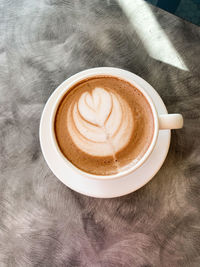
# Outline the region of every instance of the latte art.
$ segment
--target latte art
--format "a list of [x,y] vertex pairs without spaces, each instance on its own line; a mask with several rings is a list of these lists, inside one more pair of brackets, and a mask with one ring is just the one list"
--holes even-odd
[[133,118],[131,109],[126,101],[117,93],[109,92],[102,88],[96,88],[91,92],[85,92],[81,94],[79,99],[71,104],[67,112],[67,127],[71,137],[76,146],[84,152],[93,156],[113,156],[127,145],[133,132]]
[[88,173],[99,175],[109,175],[118,173],[135,165],[146,152],[151,142],[154,130],[154,124],[152,111],[146,99],[140,91],[128,82],[112,76],[96,76],[81,81],[68,90],[62,99],[58,107],[55,118],[55,135],[60,150],[69,161],[78,168]]

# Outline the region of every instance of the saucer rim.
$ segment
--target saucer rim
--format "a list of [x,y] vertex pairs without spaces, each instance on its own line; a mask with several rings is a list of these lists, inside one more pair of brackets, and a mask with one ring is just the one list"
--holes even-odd
[[[69,179],[63,178],[68,173],[70,174],[71,170],[68,165],[63,166],[63,171],[57,171],[51,162],[49,144],[51,147],[51,142],[50,133],[48,137],[48,130],[46,136],[45,129],[50,129],[50,119],[52,106],[55,104],[55,100],[60,93],[62,89],[62,85],[65,85],[66,79],[62,84],[58,86],[49,98],[43,110],[40,123],[40,143],[43,155],[49,167],[56,177],[67,186],[73,190],[78,192],[84,195],[100,198],[110,198],[122,196],[128,194],[137,190],[142,187],[150,181],[160,169],[164,162],[169,150],[171,135],[171,130],[160,130],[158,134],[158,138],[153,151],[147,160],[147,162],[151,161],[153,156],[153,152],[158,144],[158,142],[165,144],[165,148],[158,152],[161,153],[161,157],[159,157],[159,162],[156,162],[156,166],[157,167],[153,166],[154,171],[151,170],[152,174],[145,179],[145,181],[138,186],[131,185],[129,190],[125,190],[122,187],[121,193],[117,192],[118,193],[113,192],[108,194],[99,191],[95,193],[88,192],[85,185],[85,189],[83,190],[79,187],[74,184],[69,182]],[[108,68],[111,69],[126,72],[127,75],[131,75],[136,82],[140,87],[145,87],[145,89],[152,99],[158,113],[159,114],[168,114],[166,107],[163,102],[161,98],[154,88],[150,84],[140,77],[133,73],[123,70],[115,68]],[[131,180],[134,180],[134,176],[136,176],[138,172],[143,172],[145,166],[141,166],[134,172],[122,177],[120,177],[116,180],[126,180],[126,178],[132,176]],[[105,183],[109,181],[112,187],[117,186],[115,183],[116,179],[110,180],[103,180],[98,180],[98,183]],[[83,183],[90,183],[91,179],[87,179],[87,177],[83,176],[76,172],[72,171],[73,175],[80,176],[84,179]],[[91,71],[91,69],[77,73],[66,80],[75,79],[79,75],[84,72],[85,73]],[[97,70],[103,68],[94,68],[92,70]],[[162,137],[161,131],[165,133]],[[55,155],[54,160],[58,161]],[[44,146],[47,141],[48,145]],[[104,69],[108,69],[106,66]],[[94,182],[96,180],[92,180]],[[163,141],[159,140],[162,139]]]

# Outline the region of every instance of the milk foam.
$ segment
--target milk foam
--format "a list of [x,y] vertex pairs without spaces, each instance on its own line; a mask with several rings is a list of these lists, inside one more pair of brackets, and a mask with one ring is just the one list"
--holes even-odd
[[75,145],[84,152],[93,156],[101,156],[99,157],[112,156],[115,158],[115,154],[124,148],[129,142],[133,131],[134,123],[132,112],[128,104],[120,95],[115,92],[108,91],[102,88],[96,88],[91,92],[85,92],[81,94],[77,101],[72,102],[67,112],[67,127],[70,135]]

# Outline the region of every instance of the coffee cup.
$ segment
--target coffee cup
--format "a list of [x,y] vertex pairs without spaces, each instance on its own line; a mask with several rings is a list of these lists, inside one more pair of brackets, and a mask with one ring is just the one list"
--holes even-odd
[[[80,174],[84,177],[91,179],[104,180],[110,180],[119,178],[135,172],[139,167],[140,169],[149,157],[154,149],[155,145],[157,141],[159,131],[170,129],[178,129],[183,127],[183,118],[181,114],[158,114],[158,113],[153,101],[146,90],[138,84],[130,74],[129,72],[120,69],[114,68],[103,67],[101,68],[95,68],[82,72],[75,76],[68,79],[58,87],[60,89],[52,108],[50,118],[50,134],[53,148],[55,152],[56,157],[59,157],[67,166]],[[115,77],[131,84],[140,91],[145,98],[149,105],[153,116],[153,120],[154,126],[152,138],[147,150],[141,158],[137,162],[126,169],[122,170],[117,173],[109,175],[98,175],[94,174],[84,171],[76,166],[69,160],[64,156],[59,147],[55,133],[55,119],[57,111],[61,101],[68,91],[72,88],[77,84],[87,79],[91,79],[98,76],[104,76]]]

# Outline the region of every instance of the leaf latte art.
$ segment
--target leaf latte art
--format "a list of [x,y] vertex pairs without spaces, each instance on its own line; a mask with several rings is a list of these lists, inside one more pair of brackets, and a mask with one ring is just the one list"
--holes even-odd
[[83,92],[79,98],[73,100],[67,111],[67,127],[70,135],[75,145],[81,150],[89,155],[101,157],[107,156],[111,156],[115,157],[115,154],[124,148],[129,142],[133,131],[134,123],[131,109],[128,103],[118,94],[112,91],[112,92],[99,87],[95,87],[91,92]]
[[151,142],[154,131],[154,121],[151,108],[144,96],[135,86],[128,82],[111,76],[94,76],[81,81],[76,84],[68,90],[61,100],[56,113],[54,126],[56,138],[60,150],[67,159],[76,167],[88,173],[99,175],[110,175],[118,173],[135,165],[141,158],[148,148]]

